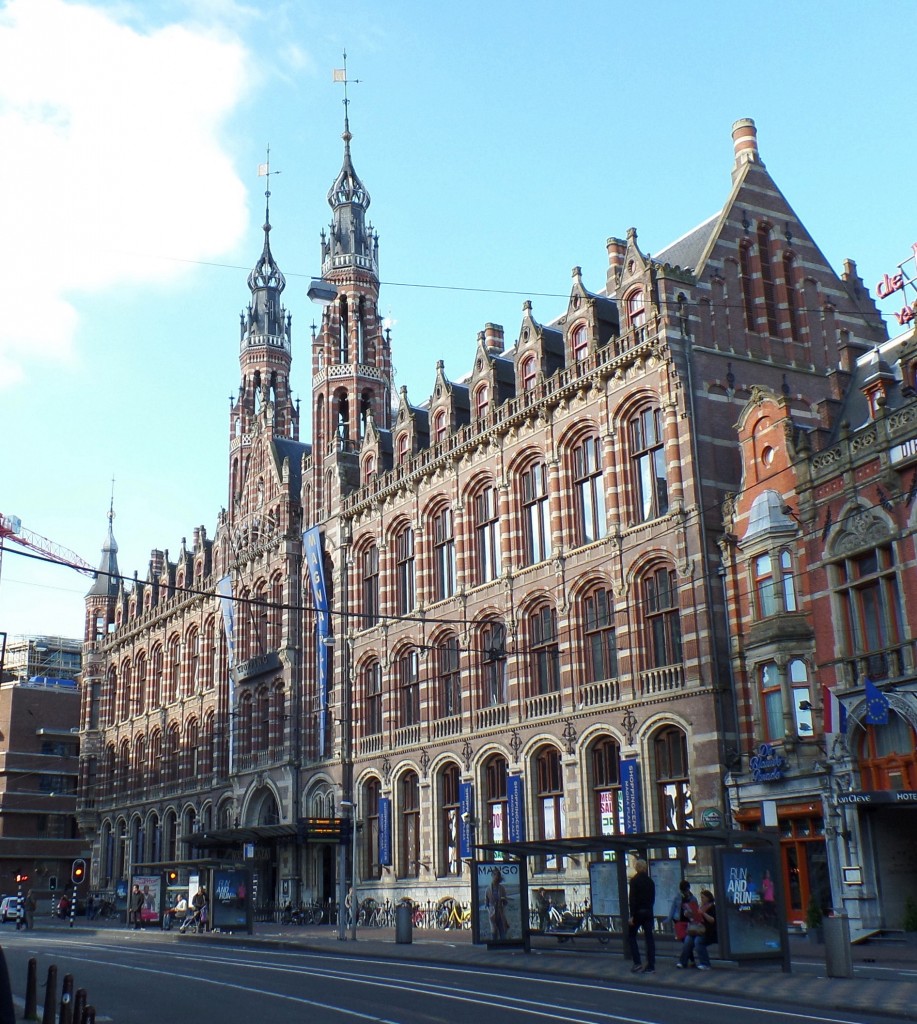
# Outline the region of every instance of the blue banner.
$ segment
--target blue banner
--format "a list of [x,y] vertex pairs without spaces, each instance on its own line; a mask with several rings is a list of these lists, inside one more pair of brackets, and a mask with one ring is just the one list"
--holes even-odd
[[234,661],[234,608],[232,596],[232,584],[230,576],[226,575],[219,580],[216,588],[220,601],[227,644],[228,661],[231,669]]
[[508,824],[508,842],[525,842],[525,815],[523,781],[520,775],[507,775]]
[[325,641],[330,632],[330,619],[324,575],[324,564],[321,534],[319,527],[313,527],[303,532],[303,544],[316,614],[317,669],[319,705],[318,758],[324,757],[327,731],[328,695],[329,685],[329,660],[330,650]]
[[620,764],[620,772],[624,818],[624,834],[643,832],[640,771],[638,759],[633,759],[621,759]]
[[473,784],[469,782],[462,782],[459,786],[459,812],[460,816],[459,837],[459,859],[467,859],[474,856],[473,848],[474,844],[474,805]]
[[392,866],[392,828],[391,799],[386,797],[380,797],[379,802],[379,864],[385,866]]

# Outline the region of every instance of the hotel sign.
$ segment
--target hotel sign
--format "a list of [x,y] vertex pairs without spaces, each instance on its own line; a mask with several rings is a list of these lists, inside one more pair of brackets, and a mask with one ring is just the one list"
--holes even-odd
[[[876,291],[879,298],[885,299],[904,289],[906,285],[914,285],[915,278],[907,276],[903,270],[904,263],[907,263],[917,258],[917,243],[913,243],[912,248],[912,255],[899,266],[897,272],[890,274],[886,273],[876,286]],[[899,325],[909,324],[917,318],[917,302],[906,304],[897,312],[893,313]]]
[[237,663],[235,670],[236,681],[240,684],[256,677],[275,671],[279,671],[282,667],[280,656],[275,650],[255,657],[246,661]]
[[898,804],[912,804],[917,803],[917,791],[898,791],[887,790],[883,791],[870,791],[852,792],[839,795],[836,802],[840,805],[867,806]]
[[890,460],[893,464],[908,462],[917,458],[917,439],[910,439],[902,443],[891,448],[890,455]]

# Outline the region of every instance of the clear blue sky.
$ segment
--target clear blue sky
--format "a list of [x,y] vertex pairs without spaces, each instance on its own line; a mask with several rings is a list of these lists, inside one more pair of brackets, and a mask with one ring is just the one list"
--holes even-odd
[[[563,310],[572,267],[581,264],[587,288],[604,287],[607,238],[636,226],[643,251],[656,252],[719,209],[729,194],[732,161],[731,124],[743,116],[757,120],[761,157],[835,269],[853,257],[869,288],[907,256],[917,235],[913,206],[913,3],[685,3],[557,2],[432,4],[413,0],[314,2],[8,0],[0,5],[0,277],[4,299],[0,330],[0,511],[97,564],[114,476],[120,570],[144,576],[152,547],[176,551],[198,524],[212,533],[227,491],[228,397],[238,388],[238,316],[249,295],[245,280],[261,249],[264,181],[255,172],[271,146],[273,252],[287,279],[286,303],[294,318],[294,387],[309,409],[309,325],[319,312],[305,298],[306,279],[319,270],[319,232],[331,219],[325,196],[341,163],[342,93],[331,74],[348,52],[354,165],[372,194],[371,218],[379,233],[383,310],[392,320],[396,380],[417,404],[430,396],[437,357],[454,379],[469,370],[478,331],[489,321],[503,324],[512,343],[527,296],[544,322]],[[81,636],[86,579],[63,569],[30,565],[12,546],[4,556],[0,581],[0,631]]]

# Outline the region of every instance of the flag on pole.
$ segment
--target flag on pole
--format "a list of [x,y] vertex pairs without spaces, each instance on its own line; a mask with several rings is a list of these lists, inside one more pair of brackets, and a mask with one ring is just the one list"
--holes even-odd
[[346,82],[346,69],[342,68],[340,69],[333,69],[333,82]]
[[887,696],[866,676],[865,681],[866,711],[865,722],[871,725],[888,725],[889,702]]
[[268,175],[269,171],[269,164],[265,163],[260,163],[258,166],[258,176],[264,176]]
[[824,734],[845,734],[847,730],[847,714],[845,705],[840,701],[832,687],[825,685],[823,689]]

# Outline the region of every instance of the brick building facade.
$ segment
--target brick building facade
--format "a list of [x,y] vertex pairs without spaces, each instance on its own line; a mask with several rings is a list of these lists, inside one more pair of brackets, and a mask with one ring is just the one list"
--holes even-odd
[[[367,219],[370,195],[354,170],[346,121],[343,166],[328,195],[333,221],[321,240],[322,276],[338,290],[312,337],[312,442],[299,441],[297,410],[290,397],[291,319],[280,301],[286,283],[271,253],[269,216],[241,327],[241,384],[230,414],[229,500],[211,540],[201,526],[175,559],[155,550],[145,579],[119,586],[111,536],[87,607],[82,822],[95,839],[94,879],[106,886],[134,864],[191,860],[207,850],[251,852],[260,901],[334,897],[337,847],[317,823],[354,809],[361,823],[356,870],[363,893],[421,898],[467,894],[468,821],[479,841],[687,827],[728,811],[723,775],[739,747],[744,710],[734,691],[721,568],[722,501],[739,487],[742,461],[733,426],[754,387],[792,396],[801,410],[833,399],[836,369],[885,339],[884,325],[850,264],[836,276],[760,160],[753,121],[735,124],[732,186],[722,210],[652,258],[640,251],[635,230],[608,241],[607,279],[591,291],[575,267],[566,310],[542,323],[527,301],[512,345],[499,325],[488,323],[450,376],[443,361],[432,367],[433,393],[420,405],[392,391],[391,340],[379,317],[378,237]],[[585,885],[586,865],[549,859],[535,865],[539,884]],[[307,530],[323,588],[314,589],[302,541]]]

